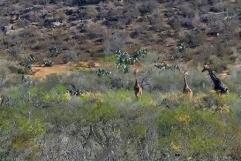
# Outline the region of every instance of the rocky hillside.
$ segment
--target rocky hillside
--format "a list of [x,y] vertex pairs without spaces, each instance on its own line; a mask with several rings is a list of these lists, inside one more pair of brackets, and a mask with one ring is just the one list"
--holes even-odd
[[215,161],[241,161],[241,56],[241,0],[102,0],[0,0],[0,27],[1,31],[0,48],[0,161]]
[[30,55],[35,58],[37,64],[42,64],[45,60],[52,61],[57,64],[89,59],[112,53],[118,49],[125,50],[129,52],[141,48],[146,48],[158,54],[168,60],[194,61],[216,63],[217,66],[225,68],[226,64],[233,63],[240,57],[240,40],[241,2],[234,0],[225,1],[215,0],[192,1],[182,0],[174,0],[170,1],[162,0],[65,0],[58,1],[54,0],[29,0],[25,1],[21,0],[16,0],[6,1],[0,1],[0,17],[2,36],[0,44],[1,49],[1,53],[14,60],[22,60]]

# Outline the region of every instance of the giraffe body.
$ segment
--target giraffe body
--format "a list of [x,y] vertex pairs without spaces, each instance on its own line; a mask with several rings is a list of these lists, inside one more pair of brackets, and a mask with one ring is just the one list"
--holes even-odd
[[142,95],[142,89],[143,91],[141,84],[136,80],[134,87],[134,89],[135,95],[137,99]]
[[214,90],[219,93],[222,94],[226,94],[230,91],[228,89],[222,82],[209,67],[205,65],[203,70],[201,71],[203,72],[208,71],[208,73],[212,81],[214,86]]
[[191,97],[192,99],[193,93],[187,82],[187,77],[186,79],[187,73],[184,73],[184,81],[183,94],[187,95],[190,99]]

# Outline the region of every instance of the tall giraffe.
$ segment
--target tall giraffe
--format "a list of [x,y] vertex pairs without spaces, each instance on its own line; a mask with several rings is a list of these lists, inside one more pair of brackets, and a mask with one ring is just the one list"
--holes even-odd
[[139,99],[139,98],[142,94],[143,89],[142,84],[142,82],[139,82],[137,79],[137,75],[139,72],[141,65],[139,64],[135,64],[134,67],[133,75],[135,76],[135,80],[134,91],[136,98]]
[[186,71],[184,74],[184,82],[183,93],[189,97],[190,98],[192,98],[193,94],[193,93],[187,82],[187,77],[188,73]]
[[142,87],[140,83],[139,83],[137,79],[136,79],[134,87],[134,90],[136,98],[139,99],[139,98],[142,94]]
[[203,72],[208,71],[208,73],[212,81],[214,86],[214,90],[219,93],[222,94],[226,94],[230,91],[228,89],[222,82],[215,74],[211,68],[207,65],[204,65],[204,67],[202,71]]

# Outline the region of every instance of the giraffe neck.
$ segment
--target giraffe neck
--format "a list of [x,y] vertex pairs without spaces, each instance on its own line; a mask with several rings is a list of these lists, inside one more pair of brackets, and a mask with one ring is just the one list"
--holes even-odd
[[139,84],[136,78],[135,86],[138,87],[139,87]]
[[186,75],[184,75],[184,88],[188,88],[189,87],[187,81]]
[[212,70],[209,70],[208,72],[210,77],[215,85],[216,83],[218,80],[218,79],[215,74],[214,74]]

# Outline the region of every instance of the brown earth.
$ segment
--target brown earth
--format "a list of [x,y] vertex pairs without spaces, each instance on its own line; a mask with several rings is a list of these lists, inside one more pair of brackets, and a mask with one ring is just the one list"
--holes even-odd
[[78,70],[94,70],[99,67],[104,66],[99,63],[92,61],[87,61],[85,62],[80,62],[76,64],[64,64],[54,65],[50,67],[36,66],[34,66],[32,67],[33,73],[34,74],[30,76],[34,79],[44,80],[42,79],[44,79],[48,76],[52,74],[61,74],[65,73],[66,74],[71,73],[71,71]]
[[55,65],[51,67],[40,67],[34,66],[32,69],[34,74],[31,77],[35,79],[40,79],[40,80],[44,79],[48,76],[52,74],[59,74],[66,73],[70,72],[71,66],[67,65]]

